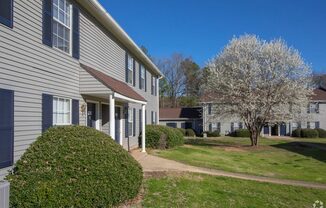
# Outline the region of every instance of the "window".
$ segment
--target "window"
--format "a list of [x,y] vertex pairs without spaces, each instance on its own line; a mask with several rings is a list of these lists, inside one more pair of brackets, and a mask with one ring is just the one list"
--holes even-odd
[[155,76],[152,76],[151,85],[151,94],[154,95],[155,95],[155,90],[156,86],[155,88],[156,84],[156,80]]
[[133,120],[134,122],[133,114],[133,110],[134,109],[130,108],[128,110],[128,132],[129,136],[132,136],[133,134]]
[[145,74],[145,69],[143,65],[140,65],[140,89],[145,89],[145,76],[146,72]]
[[208,115],[211,115],[212,113],[212,104],[208,104]]
[[71,100],[69,99],[54,97],[53,100],[53,125],[70,125],[71,123]]
[[133,77],[134,63],[134,59],[128,54],[127,58],[128,58],[127,64],[127,68],[128,72],[127,70],[128,76],[127,74],[128,79],[127,82],[131,84],[133,84]]
[[317,103],[310,103],[308,109],[308,113],[319,113],[319,104]]
[[153,111],[151,112],[152,116],[152,124],[156,124],[156,113]]
[[292,125],[292,130],[294,130],[298,128],[300,128],[300,124],[297,122],[293,122]]
[[310,129],[315,129],[316,127],[315,126],[315,122],[307,122],[307,128]]
[[71,29],[71,13],[72,7],[70,3],[68,1],[64,0],[53,0],[53,47],[54,47],[63,51],[70,54],[71,52],[71,34],[72,36]]
[[166,122],[166,126],[174,128],[177,128],[177,123],[171,122],[167,123]]
[[240,127],[238,122],[234,122],[234,130],[233,128],[234,131],[239,129],[239,127]]
[[216,122],[218,123],[212,123],[212,131],[216,131],[220,132],[220,122]]

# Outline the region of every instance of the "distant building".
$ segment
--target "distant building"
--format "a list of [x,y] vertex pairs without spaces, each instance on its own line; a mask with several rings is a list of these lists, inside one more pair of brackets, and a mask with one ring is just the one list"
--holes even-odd
[[186,107],[184,108],[161,108],[159,114],[159,121],[160,125],[164,125],[175,128],[192,129],[198,134],[202,133],[203,129],[202,108],[200,107]]

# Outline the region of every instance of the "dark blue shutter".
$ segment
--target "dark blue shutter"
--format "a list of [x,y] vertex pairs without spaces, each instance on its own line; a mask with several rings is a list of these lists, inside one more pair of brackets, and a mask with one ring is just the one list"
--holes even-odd
[[151,94],[152,96],[154,92],[153,85],[153,75],[151,73]]
[[125,58],[125,72],[126,76],[125,74],[126,79],[127,80],[125,80],[127,84],[128,82],[128,54],[126,51]]
[[13,28],[13,0],[1,0],[0,3],[0,23],[1,23],[11,28]]
[[151,111],[151,124],[154,124],[153,119],[154,121],[154,113],[155,112]]
[[141,135],[142,129],[142,109],[140,109],[139,112],[139,132]]
[[10,90],[8,90],[0,89],[0,107],[1,111],[0,122],[0,168],[4,168],[13,165],[13,156],[14,134],[14,92]]
[[147,92],[147,70],[145,68],[145,87],[144,85],[145,89],[145,92]]
[[136,136],[136,110],[137,109],[133,108],[133,136]]
[[42,94],[42,132],[44,132],[49,128],[53,126],[53,96],[51,95],[46,94]]
[[72,38],[72,56],[77,59],[81,58],[80,57],[80,35],[79,13],[79,8],[75,5],[73,5],[73,19],[72,23],[73,29],[72,28],[73,33]]
[[128,138],[129,136],[129,127],[128,116],[129,112],[128,107],[124,108],[126,109],[125,118],[125,138]]
[[157,83],[157,78],[155,76],[155,96],[157,96],[157,86],[158,88]]
[[209,132],[212,132],[212,123],[209,123]]
[[136,84],[136,66],[135,59],[133,59],[133,85],[135,88]]
[[52,23],[53,19],[52,10],[52,0],[43,0],[43,24],[42,22],[43,28],[43,33],[42,40],[43,44],[48,45],[46,46],[52,47]]
[[139,89],[142,89],[141,74],[141,65],[139,62]]
[[145,110],[145,125],[147,125],[147,110]]
[[318,121],[316,122],[315,123],[315,128],[320,128],[320,122]]
[[79,125],[79,100],[72,100],[72,124],[77,125]]
[[234,124],[235,123],[231,122],[231,132],[235,131],[234,130]]

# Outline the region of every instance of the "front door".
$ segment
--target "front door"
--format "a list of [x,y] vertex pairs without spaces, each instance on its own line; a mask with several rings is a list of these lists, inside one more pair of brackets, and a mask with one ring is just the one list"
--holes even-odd
[[121,137],[121,125],[120,127],[121,119],[121,108],[119,107],[115,107],[115,129],[116,127],[115,132],[115,140],[118,144],[119,142],[119,141]]
[[286,124],[284,123],[283,122],[280,126],[280,136],[286,136]]
[[87,103],[87,126],[89,127],[96,128],[96,104],[94,103]]

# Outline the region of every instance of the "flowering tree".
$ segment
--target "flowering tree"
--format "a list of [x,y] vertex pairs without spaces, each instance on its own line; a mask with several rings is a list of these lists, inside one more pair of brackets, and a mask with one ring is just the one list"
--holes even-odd
[[313,91],[308,87],[311,79],[311,72],[310,68],[302,59],[298,51],[287,46],[283,40],[273,40],[269,42],[260,39],[252,35],[246,35],[231,40],[229,44],[225,47],[223,51],[208,63],[209,74],[206,86],[207,94],[215,104],[214,113],[217,116],[237,116],[241,118],[250,132],[250,137],[252,146],[258,146],[258,138],[261,131],[266,122],[272,122],[283,121],[287,119],[293,119],[300,116],[309,103],[309,98]]

